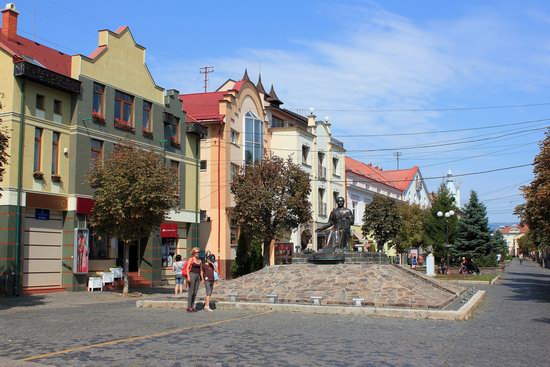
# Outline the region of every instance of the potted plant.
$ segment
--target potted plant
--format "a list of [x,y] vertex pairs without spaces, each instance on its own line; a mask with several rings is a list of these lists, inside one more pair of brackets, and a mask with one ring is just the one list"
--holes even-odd
[[57,183],[61,182],[61,176],[57,174],[52,174],[51,177],[51,181],[53,182],[57,182]]
[[172,147],[179,148],[181,147],[181,145],[176,137],[172,136],[170,140],[171,144]]
[[94,110],[93,112],[92,110],[92,120],[97,123],[101,124],[105,124],[105,117],[100,113]]
[[44,176],[44,173],[40,171],[37,171],[33,172],[33,177],[37,180],[42,180]]
[[135,129],[127,122],[121,119],[117,118],[115,118],[114,123],[115,128],[116,128],[129,132],[134,133],[135,131]]
[[145,128],[142,129],[143,136],[149,138],[153,138],[153,132]]

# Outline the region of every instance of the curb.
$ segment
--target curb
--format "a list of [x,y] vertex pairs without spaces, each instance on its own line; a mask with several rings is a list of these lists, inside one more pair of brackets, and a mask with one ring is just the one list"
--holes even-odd
[[0,358],[0,366],[5,367],[42,367],[40,366],[46,367],[46,365],[33,362],[27,362],[16,360],[12,360],[1,357]]
[[502,273],[499,274],[488,283],[492,285],[493,284],[494,284],[499,280],[500,276]]
[[439,283],[440,279],[437,279],[419,274],[415,271],[411,270],[400,265],[392,264],[395,267],[403,271],[423,280],[433,286],[442,290],[458,296],[464,292],[466,290],[462,290],[462,292],[458,292],[454,290],[447,288],[444,283]]
[[[464,305],[458,311],[444,310],[416,309],[393,308],[339,306],[320,306],[288,304],[277,304],[242,302],[216,302],[216,308],[222,310],[244,310],[262,312],[270,311],[285,312],[298,312],[310,314],[325,314],[342,315],[365,316],[376,316],[400,318],[415,319],[428,319],[437,320],[460,321],[467,320],[471,317],[485,296],[485,291],[479,289],[474,296]],[[186,309],[188,303],[181,301],[159,301],[141,300],[136,302],[136,308]]]

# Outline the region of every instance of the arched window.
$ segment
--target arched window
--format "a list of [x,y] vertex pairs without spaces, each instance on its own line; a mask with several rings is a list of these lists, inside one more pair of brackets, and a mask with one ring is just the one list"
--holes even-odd
[[245,163],[250,164],[261,160],[263,156],[263,125],[261,120],[251,112],[247,112],[245,116]]

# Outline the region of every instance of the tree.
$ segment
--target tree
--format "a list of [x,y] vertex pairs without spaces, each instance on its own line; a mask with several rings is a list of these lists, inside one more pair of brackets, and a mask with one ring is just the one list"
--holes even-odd
[[[2,125],[0,128],[0,181],[3,181],[3,176],[5,172],[5,167],[8,163],[7,159],[9,158],[8,152],[9,138],[6,128]],[[0,111],[3,107],[1,101],[0,102]],[[0,93],[0,97],[4,97],[2,93]],[[2,121],[0,118],[0,124]],[[0,197],[2,196],[0,192]],[[1,192],[1,187],[0,190]]]
[[423,245],[425,240],[425,236],[424,234],[426,221],[429,213],[426,209],[422,209],[419,205],[410,205],[402,203],[398,205],[398,208],[402,222],[398,237],[395,242],[396,250],[397,253],[402,253],[406,252],[411,248],[417,248]]
[[385,244],[391,242],[395,243],[398,238],[402,224],[402,220],[399,212],[398,205],[396,201],[388,197],[376,195],[371,203],[365,206],[365,210],[363,218],[363,224],[362,229],[364,236],[368,236],[371,232],[377,244],[377,250],[383,250]]
[[499,253],[502,255],[508,254],[508,245],[501,231],[497,230],[493,232],[492,243],[493,252],[497,254]]
[[238,241],[235,260],[233,262],[231,268],[231,272],[234,277],[238,277],[250,273],[251,269],[251,241],[249,237],[242,230],[241,232]]
[[270,156],[261,161],[248,165],[235,176],[230,188],[235,198],[235,206],[233,210],[233,215],[237,220],[242,230],[262,242],[264,247],[264,265],[268,264],[270,243],[276,238],[295,229],[302,224],[308,223],[311,219],[311,205],[308,199],[311,189],[309,175],[289,159],[285,161],[281,158],[276,156]]
[[457,236],[453,253],[459,256],[464,256],[470,258],[477,256],[497,255],[493,248],[493,243],[488,223],[488,219],[485,205],[479,201],[476,191],[471,191],[469,202],[464,207],[463,214],[458,223],[458,227]]
[[518,241],[519,248],[519,252],[522,253],[527,254],[533,251],[536,251],[536,247],[532,240],[529,231],[528,233],[521,237]]
[[550,128],[547,129],[545,139],[539,143],[540,151],[534,160],[534,177],[532,181],[529,185],[521,187],[525,201],[525,203],[516,207],[515,212],[521,219],[521,224],[529,227],[530,237],[537,249],[541,251],[550,246]]
[[174,170],[166,167],[161,156],[152,151],[139,149],[131,143],[124,142],[116,146],[114,151],[103,163],[99,162],[91,169],[89,176],[89,183],[95,190],[94,196],[95,204],[90,222],[96,233],[107,236],[114,236],[123,241],[124,251],[124,294],[128,294],[129,246],[134,241],[140,241],[143,236],[148,237],[153,228],[159,227],[161,222],[165,220],[170,210],[177,208],[179,201],[177,174]]
[[[437,258],[445,258],[448,250],[443,246],[447,241],[447,230],[448,232],[448,240],[449,244],[453,244],[456,236],[457,216],[456,212],[458,212],[454,202],[454,198],[450,193],[443,182],[439,187],[432,204],[429,215],[427,216],[425,224],[425,243],[433,248],[434,254]],[[440,211],[444,213],[449,211],[454,210],[456,214],[448,218],[441,218],[436,215]]]

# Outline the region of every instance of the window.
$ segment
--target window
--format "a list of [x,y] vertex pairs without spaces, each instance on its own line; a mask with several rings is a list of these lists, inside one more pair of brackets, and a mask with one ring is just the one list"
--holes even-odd
[[338,168],[339,164],[339,158],[333,158],[333,175],[337,176],[341,176],[339,174]]
[[357,202],[356,201],[352,201],[352,210],[354,223],[357,222],[356,217]]
[[327,206],[325,202],[324,204],[324,197],[325,189],[321,188],[319,188],[318,191],[318,200],[319,208],[318,206],[319,215],[322,216],[326,216],[327,214]]
[[117,91],[116,90],[115,97],[115,122],[126,125],[132,126],[133,119],[132,121],[133,106],[133,97],[127,94]]
[[323,179],[327,178],[326,177],[326,167],[323,166],[324,157],[324,153],[319,152],[318,155],[318,178]]
[[231,132],[231,143],[234,144],[238,145],[239,140],[239,136],[238,132],[232,129]]
[[36,97],[36,117],[44,119],[45,117],[45,97],[42,95],[37,94]]
[[103,142],[99,140],[93,139],[91,141],[91,160],[93,164],[97,161],[101,161],[102,160],[103,146]]
[[162,256],[162,266],[165,267],[172,267],[176,248],[176,242],[177,238],[162,238],[161,252]]
[[179,147],[180,143],[180,139],[179,137],[180,133],[179,128],[180,130],[180,119],[178,118],[174,118],[175,122],[174,123],[170,125],[170,132],[171,136],[170,138],[172,146]]
[[151,102],[143,101],[143,130],[148,132],[151,131],[151,121],[152,113],[151,115],[152,108],[152,104]]
[[245,163],[248,164],[259,161],[263,158],[263,126],[262,121],[253,114],[251,112],[247,112],[245,116]]
[[42,140],[42,136],[43,130],[40,128],[35,128],[34,147],[34,171],[37,172],[41,171],[41,158]]
[[104,114],[104,96],[105,88],[102,84],[94,83],[93,90],[93,111],[94,111],[102,115]]
[[89,237],[90,253],[89,258],[92,260],[105,260],[109,259],[109,249],[110,241],[108,237],[98,236],[94,235],[93,227],[90,227]]
[[230,224],[230,244],[234,245],[238,243],[238,227],[237,222],[235,219],[231,219]]
[[302,148],[302,164],[307,165],[308,165],[308,158],[310,150],[310,147],[306,145],[303,145]]
[[205,160],[201,160],[200,163],[200,170],[204,171],[205,170],[207,169],[207,161]]
[[51,173],[52,175],[56,175],[58,174],[59,152],[59,147],[60,133],[58,132],[53,132],[52,143],[52,162]]
[[339,196],[339,192],[335,191],[333,192],[334,206],[335,207],[337,207],[337,200]]
[[235,177],[239,172],[240,168],[237,164],[231,163],[230,168],[230,182],[234,182],[233,181]]
[[283,120],[275,117],[273,117],[272,122],[272,127],[274,128],[281,127],[285,127],[285,124]]
[[36,97],[36,109],[43,110],[45,110],[45,97],[42,95],[37,94]]
[[54,105],[53,112],[54,110],[53,118],[54,122],[62,123],[62,102],[58,100],[54,100]]

